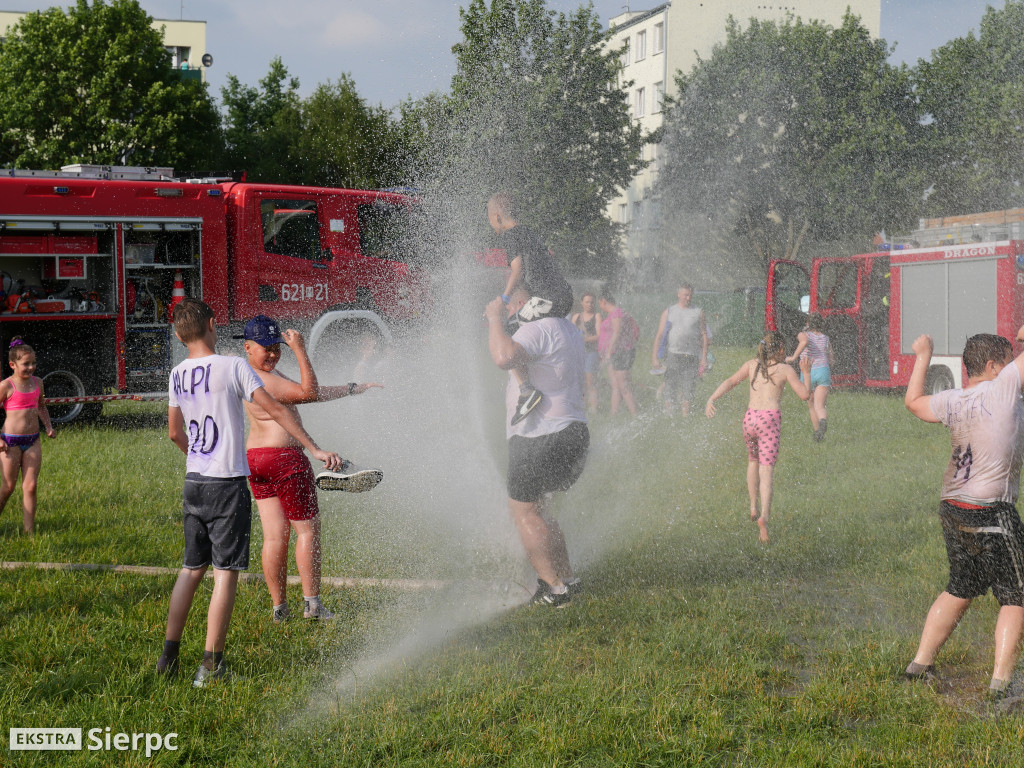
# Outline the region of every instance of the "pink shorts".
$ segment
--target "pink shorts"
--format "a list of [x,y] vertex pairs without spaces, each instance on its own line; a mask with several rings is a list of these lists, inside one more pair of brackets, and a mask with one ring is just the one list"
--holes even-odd
[[750,461],[765,465],[773,466],[777,461],[780,444],[781,428],[781,410],[747,410],[743,420],[743,435],[748,448],[748,456]]
[[256,448],[247,450],[247,458],[250,470],[249,480],[253,496],[258,500],[276,497],[280,499],[285,518],[289,520],[310,520],[319,513],[313,471],[310,463],[301,448],[295,447],[281,448]]

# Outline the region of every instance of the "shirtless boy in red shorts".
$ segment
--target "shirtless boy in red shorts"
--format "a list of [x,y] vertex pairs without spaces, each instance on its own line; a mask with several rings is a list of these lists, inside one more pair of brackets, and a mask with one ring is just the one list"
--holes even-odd
[[[319,510],[312,467],[301,446],[258,405],[246,402],[245,407],[251,428],[246,444],[252,492],[257,504],[264,536],[262,559],[264,577],[272,598],[274,622],[282,622],[289,618],[286,594],[288,548],[292,527],[297,532],[296,562],[303,589],[305,619],[333,619],[333,614],[322,605],[320,598],[321,559]],[[340,386],[320,386],[305,349],[303,336],[295,330],[280,331],[278,323],[260,314],[245,325],[244,346],[250,364],[262,381],[267,392],[292,411],[301,423],[296,406],[303,403],[322,402],[364,393],[370,388],[383,386],[378,383],[351,384]],[[300,381],[296,382],[276,371],[282,341],[294,352],[300,371]]]

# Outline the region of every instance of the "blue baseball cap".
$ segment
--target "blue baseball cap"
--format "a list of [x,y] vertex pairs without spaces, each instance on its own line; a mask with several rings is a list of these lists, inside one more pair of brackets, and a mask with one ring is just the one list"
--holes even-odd
[[234,337],[253,341],[264,347],[284,342],[278,323],[274,320],[264,315],[256,315],[245,324],[243,335]]

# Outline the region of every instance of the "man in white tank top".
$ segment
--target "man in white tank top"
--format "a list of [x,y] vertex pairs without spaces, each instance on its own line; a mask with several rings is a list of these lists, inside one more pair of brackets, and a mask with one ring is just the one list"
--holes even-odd
[[671,414],[677,402],[683,415],[688,415],[694,395],[697,377],[706,369],[708,341],[706,322],[703,310],[691,306],[693,287],[687,283],[682,283],[677,292],[677,302],[669,307],[662,313],[652,352],[652,368],[658,368],[658,352],[666,335],[667,339],[664,405],[666,413]]

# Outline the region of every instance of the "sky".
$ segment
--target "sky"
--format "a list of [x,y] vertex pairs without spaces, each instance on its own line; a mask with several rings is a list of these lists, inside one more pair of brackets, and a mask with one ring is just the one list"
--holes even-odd
[[[408,97],[418,98],[434,90],[448,91],[455,65],[451,47],[460,40],[459,9],[467,0],[262,0],[141,0],[141,5],[153,18],[203,20],[207,22],[207,49],[215,60],[206,77],[217,100],[230,72],[245,84],[255,86],[268,71],[271,58],[279,55],[292,76],[299,78],[301,91],[305,96],[319,84],[347,73],[354,79],[358,93],[370,104],[392,108]],[[881,36],[896,49],[892,60],[913,64],[944,43],[977,30],[987,5],[1004,6],[1000,0],[882,0]],[[625,8],[626,0],[594,0],[593,5],[604,26]],[[0,10],[29,11],[50,7],[57,3],[22,0],[0,0]],[[548,0],[548,8],[567,12],[578,8],[582,0]],[[655,7],[662,0],[632,1],[633,11]]]

